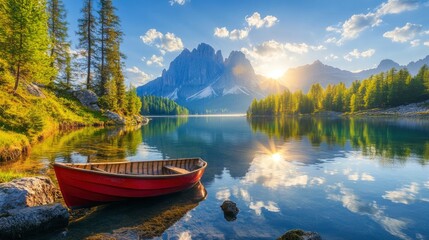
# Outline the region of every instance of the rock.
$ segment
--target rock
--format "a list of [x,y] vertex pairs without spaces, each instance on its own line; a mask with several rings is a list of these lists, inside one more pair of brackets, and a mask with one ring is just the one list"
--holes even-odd
[[288,231],[277,240],[320,240],[322,239],[320,235],[318,233],[314,232],[306,232],[302,230],[298,229],[293,229],[295,230],[290,230]]
[[33,95],[38,97],[45,98],[45,96],[43,92],[42,92],[38,86],[32,83],[30,83],[26,85],[26,88],[29,93]]
[[125,118],[122,117],[118,114],[109,110],[108,110],[104,113],[104,117],[105,116],[114,122],[116,123],[114,124],[121,125],[125,125],[126,123],[126,122]]
[[56,188],[54,184],[49,177],[30,177],[26,178],[17,179],[7,183],[0,183],[0,216],[7,213],[11,210],[42,205],[50,204],[54,203],[56,194]]
[[239,210],[235,203],[233,201],[227,200],[226,201],[225,200],[221,206],[222,211],[223,209],[225,219],[228,221],[232,221],[236,220],[237,217],[236,217],[239,212]]
[[33,235],[41,232],[45,232],[66,227],[68,224],[69,214],[66,208],[60,204],[56,204],[52,205],[49,205],[25,208],[10,211],[8,216],[0,217],[0,239],[15,239],[24,237],[29,235]]
[[83,105],[94,111],[101,111],[101,110],[98,104],[98,97],[95,93],[90,90],[77,90],[79,91],[74,91],[72,92],[73,96],[77,98],[80,102]]

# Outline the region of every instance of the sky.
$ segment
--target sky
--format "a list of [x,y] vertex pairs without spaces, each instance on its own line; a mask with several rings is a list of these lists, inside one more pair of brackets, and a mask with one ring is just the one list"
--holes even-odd
[[[268,77],[277,78],[290,68],[312,63],[318,60],[328,65],[351,71],[357,71],[376,67],[382,59],[391,59],[402,65],[421,59],[429,55],[429,0],[262,0],[113,0],[124,34],[124,40],[122,44],[122,52],[128,57],[124,60],[127,83],[136,86],[142,85],[160,76],[163,69],[167,69],[170,63],[184,48],[193,49],[203,42],[209,44],[216,50],[221,50],[225,59],[232,50],[240,50],[245,53],[257,73]],[[67,12],[70,40],[76,49],[77,42],[76,29],[83,1],[63,0]]]

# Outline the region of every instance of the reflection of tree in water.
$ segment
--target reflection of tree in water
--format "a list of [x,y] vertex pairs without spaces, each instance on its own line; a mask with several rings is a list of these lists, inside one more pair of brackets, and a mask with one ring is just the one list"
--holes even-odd
[[249,118],[248,120],[254,132],[262,132],[266,134],[270,137],[274,137],[285,140],[290,139],[299,139],[304,136],[308,138],[313,145],[317,146],[324,142],[330,145],[337,145],[344,146],[348,141],[354,149],[360,149],[364,155],[375,156],[381,156],[384,163],[388,163],[392,161],[404,161],[414,154],[421,158],[421,164],[425,164],[429,158],[429,121],[413,119],[337,119],[315,118],[295,118],[279,117],[277,118]]
[[142,131],[144,137],[156,136],[157,135],[164,134],[175,131],[178,127],[188,122],[188,117],[186,116],[182,116],[180,117],[173,117],[157,118],[153,119],[150,123],[141,127],[141,133]]
[[34,147],[31,156],[33,158],[40,158],[38,157],[48,158],[51,162],[56,161],[72,162],[75,161],[119,161],[124,159],[125,157],[136,154],[138,147],[142,141],[142,135],[139,127],[110,128],[84,128],[69,132],[62,132],[52,137],[47,139],[40,144]]
[[72,239],[144,239],[156,237],[160,237],[164,232],[191,210],[198,206],[200,202],[206,198],[207,192],[202,184],[199,183],[192,188],[183,192],[178,193],[161,197],[116,203],[103,206],[84,219],[70,224],[68,228],[67,238]]

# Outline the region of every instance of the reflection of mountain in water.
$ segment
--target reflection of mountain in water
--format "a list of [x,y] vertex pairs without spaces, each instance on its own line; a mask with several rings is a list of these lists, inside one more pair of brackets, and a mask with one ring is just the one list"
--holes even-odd
[[[209,167],[207,168],[202,180],[203,182],[212,181],[215,175],[220,175],[225,168],[229,170],[232,177],[240,177],[244,176],[248,169],[253,158],[253,152],[248,149],[254,149],[257,145],[257,139],[251,132],[245,118],[237,117],[209,117],[205,118],[189,118],[188,122],[182,125],[175,131],[165,133],[161,136],[146,135],[143,128],[144,143],[161,151],[165,157],[172,158],[195,157],[201,157],[209,163]],[[154,119],[150,124],[153,129],[158,125],[162,126],[164,121],[171,121],[167,118]]]
[[191,210],[198,206],[200,202],[206,198],[207,194],[206,190],[202,184],[200,182],[192,188],[183,192],[165,196],[148,199],[143,199],[132,201],[121,202],[110,204],[100,207],[86,218],[72,223],[68,226],[67,239],[146,239],[161,236],[163,232],[183,217]]
[[360,149],[364,155],[377,156],[381,156],[384,161],[404,161],[409,157],[414,154],[424,159],[425,163],[429,160],[429,121],[412,119],[335,119],[313,118],[251,118],[249,121],[253,130],[263,132],[269,136],[284,139],[299,139],[303,137],[307,137],[313,146],[319,146],[323,143],[330,145],[335,145],[344,146],[349,142],[354,149]]

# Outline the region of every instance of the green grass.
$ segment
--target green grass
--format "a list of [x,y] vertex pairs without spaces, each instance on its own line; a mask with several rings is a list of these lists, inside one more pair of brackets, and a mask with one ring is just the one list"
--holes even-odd
[[8,154],[17,154],[12,152],[18,149],[24,150],[30,144],[38,141],[50,135],[54,132],[61,128],[71,128],[79,126],[103,125],[106,120],[99,112],[92,111],[84,107],[69,93],[65,91],[54,90],[49,88],[40,88],[45,97],[37,97],[29,94],[23,83],[15,94],[13,91],[11,84],[0,84],[0,162]]
[[8,182],[19,178],[28,177],[29,175],[25,173],[21,173],[11,170],[13,171],[0,171],[0,183]]

